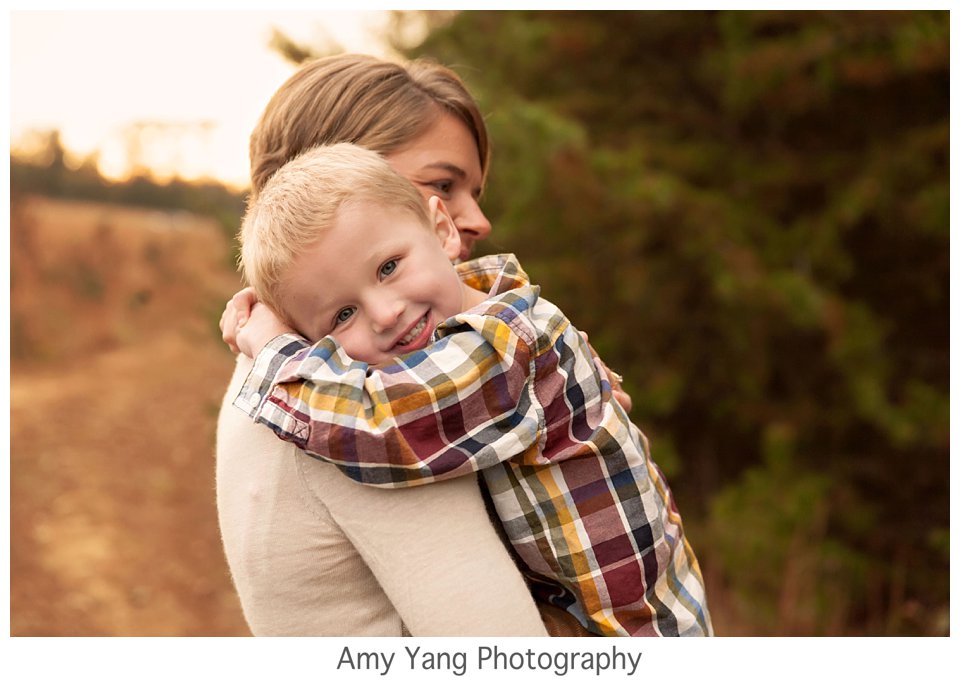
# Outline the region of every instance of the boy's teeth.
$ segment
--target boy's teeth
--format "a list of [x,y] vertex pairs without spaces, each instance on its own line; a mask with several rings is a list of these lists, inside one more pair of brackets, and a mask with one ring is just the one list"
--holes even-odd
[[424,316],[418,324],[402,339],[397,343],[400,345],[405,345],[409,343],[421,333],[426,325],[426,316]]

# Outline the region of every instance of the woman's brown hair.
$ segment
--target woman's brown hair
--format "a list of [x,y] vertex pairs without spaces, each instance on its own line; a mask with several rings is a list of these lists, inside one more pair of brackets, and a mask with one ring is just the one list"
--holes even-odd
[[465,123],[476,141],[482,174],[486,176],[490,152],[486,128],[478,107],[457,74],[445,67],[427,60],[416,60],[404,66],[366,55],[338,55],[309,62],[286,81],[272,97],[251,136],[250,147],[252,193],[254,198],[274,173],[284,164],[306,150],[317,145],[350,142],[385,155],[401,149],[421,135],[444,113],[452,114]]

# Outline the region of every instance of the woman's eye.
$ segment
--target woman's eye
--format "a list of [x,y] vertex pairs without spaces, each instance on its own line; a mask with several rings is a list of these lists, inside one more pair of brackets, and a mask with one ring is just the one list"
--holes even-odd
[[337,314],[335,318],[335,323],[339,325],[345,322],[350,319],[355,312],[356,309],[353,307],[348,307],[340,310]]
[[380,270],[380,274],[381,278],[387,277],[395,271],[397,267],[397,261],[393,259],[386,262],[381,266]]
[[443,180],[432,183],[432,185],[439,193],[444,194],[449,194],[453,187],[453,183],[447,180]]

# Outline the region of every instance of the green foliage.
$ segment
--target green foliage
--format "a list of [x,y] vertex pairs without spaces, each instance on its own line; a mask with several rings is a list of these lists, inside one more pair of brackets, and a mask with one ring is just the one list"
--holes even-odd
[[716,557],[736,578],[732,588],[737,609],[748,613],[759,633],[835,635],[855,603],[863,600],[866,590],[867,558],[828,535],[830,523],[839,510],[834,498],[834,483],[826,475],[805,472],[794,465],[790,456],[774,449],[769,451],[766,466],[748,469],[738,483],[727,487],[712,499],[708,541],[716,550]]
[[920,623],[948,601],[947,556],[941,549],[948,529],[949,23],[946,12],[517,12],[461,12],[408,52],[456,65],[488,115],[495,153],[484,206],[496,228],[487,250],[516,252],[531,275],[589,336],[608,364],[624,374],[635,404],[633,417],[653,438],[654,457],[664,441],[671,480],[685,515],[709,516],[700,560],[720,571],[754,630],[772,633],[877,632],[896,634],[928,632]]

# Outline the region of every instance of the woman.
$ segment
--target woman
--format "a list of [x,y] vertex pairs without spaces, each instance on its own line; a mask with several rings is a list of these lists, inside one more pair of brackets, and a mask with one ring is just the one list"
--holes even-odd
[[[247,621],[255,635],[400,635],[402,625],[413,635],[542,636],[548,633],[522,579],[489,520],[475,476],[409,490],[385,491],[354,484],[333,467],[306,456],[250,421],[231,404],[251,365],[242,354],[221,409],[217,438],[217,502],[224,547]],[[467,258],[475,242],[488,236],[491,228],[478,203],[488,167],[489,149],[485,126],[477,106],[453,71],[421,61],[403,67],[366,56],[344,55],[311,62],[291,77],[274,95],[251,138],[251,173],[254,197],[279,166],[311,146],[347,141],[375,150],[416,185],[425,198],[440,195],[448,208],[464,243],[460,258]],[[551,634],[582,633],[563,612],[543,606]],[[225,341],[233,347],[234,333],[245,312],[242,306],[229,304],[221,322]]]

